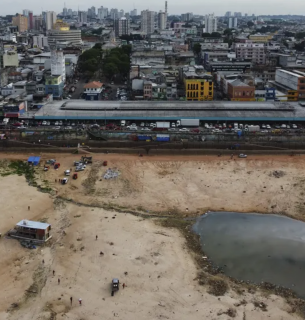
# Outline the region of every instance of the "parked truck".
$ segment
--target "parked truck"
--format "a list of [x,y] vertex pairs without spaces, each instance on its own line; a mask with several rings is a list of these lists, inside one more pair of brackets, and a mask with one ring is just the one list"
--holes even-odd
[[166,129],[170,128],[170,122],[156,122],[156,128],[166,128]]
[[251,125],[253,126],[248,126],[248,130],[246,131],[251,132],[260,132],[260,126],[258,125]]
[[200,120],[198,119],[181,119],[181,121],[180,125],[184,127],[186,126],[191,127],[198,127],[200,124]]

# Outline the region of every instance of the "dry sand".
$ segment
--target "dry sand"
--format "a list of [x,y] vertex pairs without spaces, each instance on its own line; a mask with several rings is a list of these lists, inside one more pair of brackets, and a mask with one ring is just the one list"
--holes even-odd
[[[79,206],[59,200],[28,186],[23,177],[10,176],[0,178],[0,186],[2,203],[0,232],[3,234],[23,218],[40,220],[47,219],[52,226],[53,239],[48,246],[32,250],[24,249],[16,240],[0,239],[0,280],[2,287],[0,294],[0,320],[97,319],[186,319],[232,319],[226,314],[221,314],[231,308],[236,310],[236,320],[279,319],[299,319],[298,315],[289,313],[291,309],[280,297],[260,293],[239,295],[231,290],[223,296],[216,297],[207,293],[207,288],[199,285],[196,279],[197,268],[179,231],[163,228],[148,220],[128,214],[111,212],[104,209]],[[304,158],[283,158],[229,161],[208,157],[186,159],[154,158],[141,160],[133,156],[105,155],[93,155],[98,160],[108,160],[109,166],[119,168],[122,173],[119,179],[111,181],[99,181],[103,168],[96,163],[90,176],[90,168],[79,174],[80,178],[64,186],[54,183],[77,157],[56,155],[62,165],[59,171],[40,172],[42,180],[48,178],[61,195],[85,203],[100,203],[115,202],[120,206],[137,208],[142,207],[148,210],[173,210],[176,206],[184,212],[187,207],[190,212],[207,208],[252,211],[259,205],[257,211],[268,211],[273,204],[282,210],[294,210],[294,214],[301,215],[301,209],[296,209],[293,202],[301,197]],[[113,277],[117,277],[128,286],[111,296],[110,284]],[[83,184],[88,177],[96,184],[86,196]],[[255,301],[267,303],[267,312],[253,306]],[[286,172],[279,179],[268,175],[276,169]],[[18,307],[8,310],[13,303],[17,303]],[[78,298],[82,298],[83,306],[78,305]],[[244,298],[245,304],[235,306]],[[26,291],[30,286],[35,294]],[[74,297],[71,308],[70,297]],[[298,189],[299,194],[292,194]],[[100,257],[100,250],[105,253]],[[6,155],[15,158],[21,157]]]

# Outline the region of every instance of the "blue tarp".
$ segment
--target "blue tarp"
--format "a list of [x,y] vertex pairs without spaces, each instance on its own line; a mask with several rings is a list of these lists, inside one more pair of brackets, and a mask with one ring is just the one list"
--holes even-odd
[[38,157],[32,156],[28,158],[28,163],[30,163],[34,165],[35,166],[37,166],[38,165],[40,161],[40,157]]

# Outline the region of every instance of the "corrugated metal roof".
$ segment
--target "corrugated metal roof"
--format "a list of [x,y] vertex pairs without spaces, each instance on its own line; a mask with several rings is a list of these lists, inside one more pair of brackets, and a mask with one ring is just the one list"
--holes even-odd
[[[288,102],[284,103],[266,102],[228,102],[222,101],[200,102],[182,102],[178,101],[170,102],[158,101],[154,102],[138,101],[111,101],[107,102],[95,101],[69,100],[69,102],[55,101],[47,104],[35,114],[35,119],[48,119],[61,120],[65,119],[84,120],[102,119],[115,120],[144,120],[146,121],[191,119],[210,120],[225,120],[232,121],[234,120],[245,121],[305,121],[305,108],[301,107],[298,103]],[[61,108],[63,104],[68,108]],[[46,108],[47,112],[42,109]]]
[[51,224],[27,220],[20,220],[16,225],[16,226],[29,228],[34,229],[40,229],[44,230],[48,228],[50,225]]

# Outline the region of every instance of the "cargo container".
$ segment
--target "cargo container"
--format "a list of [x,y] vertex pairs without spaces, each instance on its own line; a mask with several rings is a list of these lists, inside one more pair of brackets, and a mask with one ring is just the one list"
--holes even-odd
[[181,121],[180,125],[183,126],[191,126],[198,127],[200,123],[200,120],[198,119],[181,119]]
[[156,141],[168,142],[170,141],[170,137],[169,135],[161,134],[157,134],[156,137]]
[[138,135],[138,140],[141,141],[147,141],[150,140],[148,141],[152,140],[151,136],[142,135]]
[[170,128],[170,122],[156,122],[156,128]]

